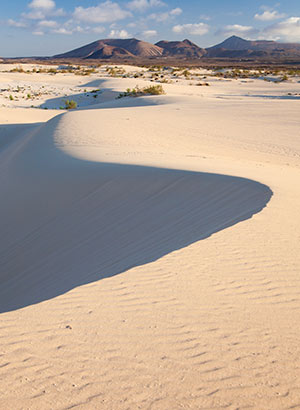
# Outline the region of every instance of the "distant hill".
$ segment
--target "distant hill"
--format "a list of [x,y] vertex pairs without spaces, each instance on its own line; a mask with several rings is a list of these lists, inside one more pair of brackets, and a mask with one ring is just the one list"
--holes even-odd
[[206,50],[198,46],[187,39],[181,41],[161,41],[155,44],[157,46],[163,49],[163,56],[174,57],[181,57],[200,58],[206,54]]
[[130,58],[139,57],[147,58],[152,57],[160,57],[163,53],[163,49],[153,44],[132,38],[133,39],[109,39],[99,40],[82,47],[73,50],[63,54],[55,55],[54,58],[76,58],[105,59],[115,57],[117,58],[132,57]]
[[282,43],[262,40],[258,41],[249,41],[236,36],[232,36],[221,43],[209,48],[204,49],[186,39],[182,41],[160,41],[154,45],[134,38],[128,39],[105,39],[99,40],[84,46],[62,54],[56,55],[52,58],[59,58],[66,59],[70,58],[79,59],[101,59],[105,60],[110,59],[118,60],[127,59],[133,60],[142,59],[162,59],[166,61],[168,59],[174,60],[179,59],[183,61],[205,59],[207,58],[233,60],[240,59],[264,61],[281,61],[285,59],[290,59],[300,61],[300,43]]
[[300,43],[278,43],[280,42],[262,40],[256,41],[251,41],[245,40],[237,36],[232,36],[221,43],[206,49],[207,55],[209,57],[225,57],[229,58],[244,57],[293,57],[300,57]]

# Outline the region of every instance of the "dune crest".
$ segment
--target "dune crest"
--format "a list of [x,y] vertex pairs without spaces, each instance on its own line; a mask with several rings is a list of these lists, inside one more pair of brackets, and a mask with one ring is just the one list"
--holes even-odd
[[[54,118],[12,147],[11,159],[6,165],[6,172],[10,177],[2,182],[1,190],[4,199],[0,206],[1,213],[8,216],[1,223],[1,232],[5,233],[0,240],[2,268],[0,298],[0,312],[21,308],[62,294],[77,286],[121,273],[135,266],[148,263],[250,217],[261,210],[269,200],[272,194],[270,189],[264,185],[247,179],[222,175],[146,166],[105,162],[100,157],[99,162],[74,158],[61,149],[62,141],[55,142],[55,136],[63,134],[68,142],[68,124],[71,128],[77,116],[81,117],[82,125],[87,115],[90,126],[96,126],[100,114],[95,111],[74,113]],[[90,135],[82,128],[77,146],[87,147]],[[103,142],[105,135],[100,134]]]

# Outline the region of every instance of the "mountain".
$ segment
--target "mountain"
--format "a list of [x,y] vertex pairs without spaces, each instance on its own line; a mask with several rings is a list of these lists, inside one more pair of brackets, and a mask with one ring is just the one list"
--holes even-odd
[[254,41],[245,40],[237,36],[232,36],[221,43],[206,49],[208,57],[217,57],[234,58],[251,57],[255,58],[260,57],[300,57],[300,43],[278,43],[280,42],[262,40]]
[[154,57],[160,57],[163,53],[163,49],[153,44],[132,38],[133,39],[109,39],[99,40],[82,47],[73,50],[63,54],[55,55],[54,58],[84,58],[94,59],[121,58],[130,57],[128,58],[141,57],[145,58]]
[[190,60],[190,61],[209,58],[215,59],[221,58],[227,60],[241,59],[257,61],[269,61],[274,62],[287,60],[300,61],[300,43],[280,43],[273,41],[249,41],[236,36],[232,36],[221,43],[205,49],[198,46],[187,39],[180,41],[160,41],[154,45],[134,38],[128,39],[102,39],[68,52],[54,56],[53,58],[61,58],[66,59],[70,58],[83,59],[109,59],[120,60],[128,59],[132,60],[141,59],[160,59],[173,61],[177,59]]
[[206,52],[205,49],[201,48],[187,39],[181,41],[161,41],[155,44],[158,47],[163,49],[163,56],[174,57],[179,57],[200,58],[207,53]]

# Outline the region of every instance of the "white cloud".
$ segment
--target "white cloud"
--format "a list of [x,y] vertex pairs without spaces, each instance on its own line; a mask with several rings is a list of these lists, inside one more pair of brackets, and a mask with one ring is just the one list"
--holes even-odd
[[143,32],[142,35],[142,36],[147,38],[156,36],[158,34],[156,30],[147,30]]
[[96,34],[100,34],[104,33],[105,29],[104,27],[93,27],[91,30],[92,32]]
[[81,7],[76,7],[73,16],[76,20],[92,23],[104,23],[116,21],[121,20],[127,17],[131,17],[132,16],[130,12],[125,10],[121,9],[119,5],[109,0],[108,0],[94,7],[85,8]]
[[262,33],[267,39],[274,40],[278,40],[292,42],[300,42],[300,17],[291,17],[281,22],[277,23],[265,28]]
[[209,21],[211,20],[211,17],[207,15],[203,14],[198,17],[202,20]]
[[177,16],[182,14],[182,9],[178,7],[179,8],[175,8],[173,9],[168,13],[172,16]]
[[46,18],[46,14],[43,12],[39,10],[38,10],[27,13],[22,13],[22,17],[27,19],[34,20],[42,20]]
[[149,8],[154,7],[158,7],[165,6],[166,4],[160,0],[131,0],[127,5],[128,8],[134,11],[138,10],[136,11],[142,12]]
[[28,5],[28,6],[31,10],[31,11],[27,13],[23,13],[20,15],[24,18],[32,20],[43,20],[48,16],[57,17],[66,15],[63,9],[62,8],[58,9],[56,9],[56,5],[54,1],[52,0],[32,0]]
[[43,20],[38,23],[38,26],[48,28],[52,28],[57,26],[59,24],[55,21],[51,20]]
[[123,39],[129,38],[132,36],[125,30],[111,30],[108,37],[110,38],[114,38]]
[[73,32],[73,30],[67,30],[66,28],[62,27],[57,29],[52,30],[52,32],[56,34],[71,35]]
[[73,30],[73,32],[81,33],[85,33],[86,31],[85,29],[78,25],[79,26],[76,26]]
[[101,33],[105,32],[105,28],[100,26],[98,27],[94,27],[92,30],[93,33],[98,34],[103,34]]
[[251,26],[245,26],[237,24],[233,24],[235,25],[228,25],[226,26],[222,29],[217,32],[219,34],[225,35],[226,36],[230,36],[234,35],[241,36],[248,38],[250,38],[258,33],[258,30],[257,30]]
[[148,19],[153,20],[154,20],[157,22],[163,22],[174,18],[182,13],[182,9],[179,8],[175,8],[168,12],[160,13],[154,13],[148,16]]
[[13,27],[22,28],[26,28],[27,26],[28,25],[24,22],[20,21],[16,21],[12,19],[9,19],[7,23],[8,23],[9,26]]
[[38,36],[43,36],[44,34],[44,32],[40,31],[35,31],[31,34]]
[[36,9],[48,10],[55,9],[56,5],[54,1],[52,0],[32,0],[28,5],[29,8]]
[[257,20],[264,21],[270,21],[283,18],[285,17],[285,14],[281,14],[279,13],[275,10],[267,10],[260,14],[255,14],[254,18]]
[[49,13],[46,14],[49,14],[51,16],[59,17],[64,16],[66,15],[65,11],[62,8],[54,10]]
[[172,30],[175,33],[180,34],[187,33],[185,34],[198,35],[203,35],[207,33],[208,33],[210,26],[204,23],[195,23],[193,24],[187,24],[179,25],[175,25]]

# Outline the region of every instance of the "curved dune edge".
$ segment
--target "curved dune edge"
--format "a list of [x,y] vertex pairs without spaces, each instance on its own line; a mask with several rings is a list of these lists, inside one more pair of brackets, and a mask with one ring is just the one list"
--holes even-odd
[[123,272],[134,266],[145,264],[249,218],[264,208],[272,196],[271,190],[266,186],[248,179],[222,175],[126,164],[117,164],[82,160],[66,154],[53,143],[55,134],[61,126],[62,117],[57,117],[33,134],[13,147],[4,171],[7,178],[2,179],[0,189],[2,193],[1,214],[5,215],[0,228],[3,234],[0,239],[1,264],[0,312],[14,310],[52,298],[64,293],[75,287]]

